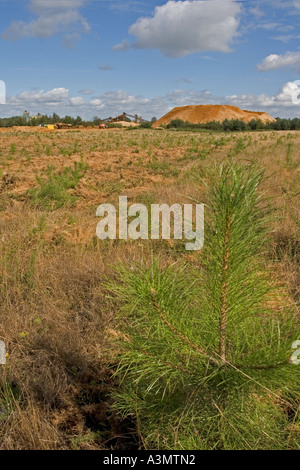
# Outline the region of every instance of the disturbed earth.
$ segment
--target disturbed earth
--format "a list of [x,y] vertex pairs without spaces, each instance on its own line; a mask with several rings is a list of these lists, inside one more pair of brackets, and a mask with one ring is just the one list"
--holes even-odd
[[247,123],[253,119],[262,121],[263,123],[275,121],[276,120],[265,112],[258,112],[243,110],[235,106],[229,105],[188,105],[190,106],[176,107],[158,120],[153,126],[156,127],[169,124],[172,120],[177,119],[197,124],[198,123],[204,123],[214,121],[222,122],[226,119],[230,120],[235,119],[241,120]]

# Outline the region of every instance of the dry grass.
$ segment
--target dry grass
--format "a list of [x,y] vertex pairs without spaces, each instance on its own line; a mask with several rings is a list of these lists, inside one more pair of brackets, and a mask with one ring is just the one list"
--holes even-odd
[[[285,285],[292,301],[299,303],[300,265],[299,240],[300,176],[299,156],[300,136],[298,132],[222,134],[140,130],[122,130],[44,131],[16,129],[0,131],[0,302],[0,339],[5,341],[9,354],[8,365],[0,368],[0,449],[88,449],[129,448],[135,446],[134,424],[122,421],[111,412],[109,393],[116,385],[112,377],[116,355],[113,344],[115,309],[114,300],[106,297],[105,280],[113,276],[112,266],[122,261],[133,265],[143,260],[150,261],[153,252],[166,264],[183,257],[196,264],[198,255],[185,252],[173,242],[122,242],[118,241],[100,242],[95,235],[97,222],[96,207],[103,202],[116,203],[120,194],[127,195],[130,202],[161,203],[187,202],[186,196],[202,201],[198,175],[205,179],[207,165],[212,161],[220,162],[228,157],[245,161],[256,159],[266,170],[268,178],[263,189],[277,209],[277,219],[272,223],[269,250],[266,259],[274,276]],[[50,211],[43,210],[28,194],[28,189],[38,186],[36,175],[45,175],[48,165],[54,165],[56,173],[81,159],[90,166],[76,187],[67,191],[78,199],[73,205]]]

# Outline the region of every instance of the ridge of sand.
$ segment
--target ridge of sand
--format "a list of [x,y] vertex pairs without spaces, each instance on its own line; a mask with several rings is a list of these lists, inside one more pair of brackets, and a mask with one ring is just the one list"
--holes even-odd
[[115,121],[117,122],[113,122],[113,124],[121,124],[123,128],[124,127],[135,127],[139,125],[138,123],[131,121],[132,122],[124,121]]
[[190,105],[188,106],[176,107],[158,120],[152,126],[157,127],[169,124],[174,119],[179,119],[193,123],[203,123],[213,121],[217,121],[222,122],[226,119],[238,119],[247,122],[251,121],[253,119],[260,120],[265,123],[270,121],[274,121],[276,120],[265,112],[258,112],[243,110],[235,106],[229,105]]

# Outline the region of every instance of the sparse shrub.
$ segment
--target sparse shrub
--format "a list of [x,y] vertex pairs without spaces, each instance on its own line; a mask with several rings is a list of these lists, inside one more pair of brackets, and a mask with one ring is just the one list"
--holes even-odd
[[162,174],[166,177],[176,177],[179,175],[179,171],[177,168],[173,168],[171,164],[167,161],[159,161],[156,156],[153,156],[152,160],[147,164],[147,167],[153,171],[155,173]]
[[289,142],[287,147],[286,158],[286,167],[291,170],[296,169],[300,166],[300,159],[296,160],[293,158],[294,150],[294,146],[293,142]]
[[140,125],[139,127],[143,129],[153,128],[152,127],[152,123],[148,121],[143,121]]
[[186,126],[186,122],[180,119],[173,119],[167,126],[168,130],[170,128],[185,128]]
[[33,202],[42,208],[48,210],[57,209],[63,206],[70,206],[74,204],[77,198],[68,192],[69,189],[74,189],[84,175],[88,167],[82,160],[79,162],[74,162],[74,168],[68,167],[64,168],[64,170],[60,172],[55,172],[55,167],[48,165],[46,175],[46,179],[39,176],[36,177],[39,186],[28,191],[30,197]]
[[17,149],[16,144],[12,143],[10,147],[10,154],[13,155],[15,154]]
[[206,149],[190,148],[192,149],[187,149],[187,150],[184,155],[183,160],[196,160],[201,159],[199,160],[204,160],[206,159],[208,154]]

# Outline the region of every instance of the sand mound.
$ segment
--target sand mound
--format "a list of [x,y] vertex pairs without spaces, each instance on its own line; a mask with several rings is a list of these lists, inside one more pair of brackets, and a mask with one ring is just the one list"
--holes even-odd
[[133,122],[122,121],[118,121],[113,124],[121,124],[123,128],[124,127],[135,127],[139,125],[139,124],[136,123],[132,121]]
[[226,105],[189,105],[191,106],[176,107],[153,124],[154,127],[158,127],[162,125],[167,125],[174,119],[179,119],[193,123],[203,123],[213,121],[217,121],[221,122],[227,119],[238,119],[247,122],[251,121],[253,119],[260,120],[265,123],[269,121],[274,121],[276,120],[264,112],[257,112],[242,110],[236,106]]

